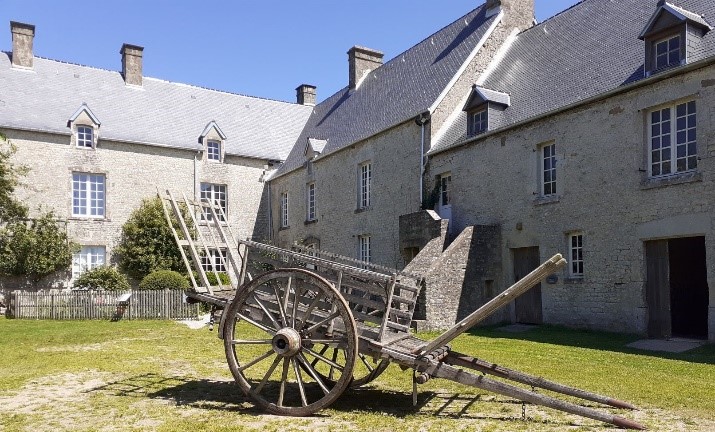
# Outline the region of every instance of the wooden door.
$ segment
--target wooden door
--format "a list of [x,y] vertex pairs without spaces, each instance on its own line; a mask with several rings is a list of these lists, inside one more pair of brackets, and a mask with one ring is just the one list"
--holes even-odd
[[672,333],[670,303],[669,261],[668,240],[659,240],[645,242],[646,252],[646,297],[648,312],[648,333],[649,337],[658,338],[669,338]]
[[[543,321],[541,284],[538,284],[517,298],[515,302],[516,322],[526,324],[541,324]],[[514,280],[517,281],[521,279],[539,266],[540,262],[539,249],[538,247],[513,249],[514,263]]]

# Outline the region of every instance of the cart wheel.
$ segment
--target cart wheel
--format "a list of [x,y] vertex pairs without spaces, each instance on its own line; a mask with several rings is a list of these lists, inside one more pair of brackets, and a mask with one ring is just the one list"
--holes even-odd
[[[304,269],[278,269],[262,274],[240,288],[227,309],[223,336],[228,365],[241,390],[269,413],[280,415],[303,416],[312,414],[332,404],[350,384],[357,356],[357,334],[352,314],[346,302],[328,281]],[[342,351],[343,355],[334,359],[320,352],[324,346]],[[330,376],[334,379],[323,379]]]

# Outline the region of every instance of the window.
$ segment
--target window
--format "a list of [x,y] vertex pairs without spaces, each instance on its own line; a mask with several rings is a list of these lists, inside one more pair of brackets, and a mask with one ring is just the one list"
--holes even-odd
[[[200,188],[200,195],[201,201],[212,204],[221,222],[226,222],[227,206],[227,196],[226,185],[222,185],[209,183],[201,183]],[[207,221],[213,221],[213,216],[210,208],[204,208],[204,211],[202,215],[202,220]]]
[[667,67],[681,64],[681,51],[680,34],[654,43],[654,61],[655,71]]
[[550,196],[556,194],[556,161],[555,144],[552,143],[542,146],[540,151],[541,157],[541,168],[540,172],[541,176],[541,196]]
[[207,140],[207,159],[213,161],[221,161],[221,142],[214,140]]
[[316,220],[315,194],[315,183],[309,183],[307,186],[307,220],[312,221]]
[[582,278],[584,275],[583,244],[583,235],[580,233],[573,233],[568,236],[569,241],[570,269],[570,276],[576,278]]
[[96,218],[103,218],[105,215],[105,176],[101,174],[73,173],[73,180],[72,184],[73,192],[73,201],[72,216]]
[[371,237],[368,235],[360,235],[359,238],[359,259],[364,262],[368,263],[371,262],[371,250],[370,243]]
[[227,251],[224,249],[209,249],[208,255],[203,255],[201,258],[201,263],[202,267],[205,272],[214,272],[212,271],[223,273],[227,271],[226,267],[227,259]]
[[482,133],[486,131],[488,126],[488,115],[487,108],[479,111],[475,112],[470,115],[470,122],[469,135],[477,135]]
[[93,128],[89,126],[77,126],[77,146],[85,148],[93,148]]
[[650,128],[649,172],[651,177],[666,176],[691,171],[697,168],[696,110],[695,101],[688,102],[652,111],[649,118]]
[[359,170],[359,208],[364,209],[370,206],[371,200],[370,194],[371,190],[371,162],[367,162],[360,165]]
[[289,225],[288,224],[288,193],[286,192],[281,194],[281,227],[286,229]]
[[450,204],[451,174],[445,174],[440,177],[440,206],[446,206]]
[[73,255],[72,266],[72,279],[76,278],[86,271],[104,265],[105,261],[106,250],[104,246],[82,246],[79,252],[78,252]]

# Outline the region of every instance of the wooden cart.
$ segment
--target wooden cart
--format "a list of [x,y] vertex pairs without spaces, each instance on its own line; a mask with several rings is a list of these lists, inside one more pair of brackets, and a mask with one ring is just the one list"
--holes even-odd
[[[413,371],[413,402],[417,401],[417,386],[433,378],[443,378],[521,400],[631,429],[646,429],[638,423],[610,413],[568,402],[508,382],[510,381],[623,409],[635,409],[630,404],[519,372],[451,350],[450,342],[565,265],[566,261],[558,254],[434,340],[426,341],[416,337],[409,330],[419,294],[424,282],[420,276],[300,246],[290,250],[251,241],[238,240],[230,230],[220,207],[186,198],[177,199],[168,191],[160,195],[165,212],[191,278],[192,288],[187,294],[190,300],[208,303],[221,316],[218,335],[223,340],[228,365],[241,390],[267,412],[280,415],[307,416],[330,405],[349,387],[361,386],[377,378],[391,362]],[[222,281],[220,273],[228,274],[230,281]]]

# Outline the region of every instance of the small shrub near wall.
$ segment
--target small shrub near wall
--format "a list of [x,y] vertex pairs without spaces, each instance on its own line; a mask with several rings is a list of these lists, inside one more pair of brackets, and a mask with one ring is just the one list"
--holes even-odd
[[168,270],[159,270],[151,273],[142,279],[139,285],[140,290],[163,290],[167,289],[176,290],[187,290],[189,287],[189,283],[185,277],[176,271]]
[[104,290],[111,291],[129,291],[130,285],[126,276],[121,273],[115,268],[107,266],[101,266],[85,272],[80,275],[75,281],[73,285],[74,289]]

